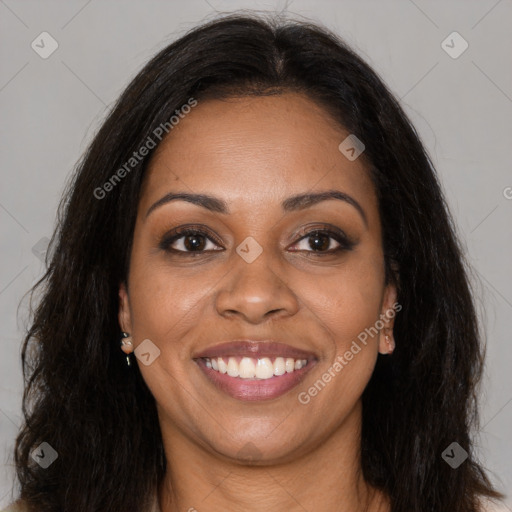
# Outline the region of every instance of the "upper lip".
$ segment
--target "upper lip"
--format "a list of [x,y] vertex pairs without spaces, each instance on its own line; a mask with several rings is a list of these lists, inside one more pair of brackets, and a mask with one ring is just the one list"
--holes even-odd
[[244,356],[257,358],[270,357],[287,357],[297,359],[305,359],[310,360],[315,358],[315,355],[311,352],[300,349],[283,343],[270,340],[259,341],[251,340],[234,340],[236,341],[223,342],[208,348],[194,355],[193,358],[210,358],[230,356]]

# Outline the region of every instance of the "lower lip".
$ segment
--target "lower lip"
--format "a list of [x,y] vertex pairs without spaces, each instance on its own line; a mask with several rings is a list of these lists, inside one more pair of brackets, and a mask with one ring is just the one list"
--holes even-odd
[[311,369],[315,365],[316,361],[309,361],[307,365],[299,370],[284,374],[280,376],[274,376],[268,379],[242,379],[238,377],[232,377],[227,374],[224,374],[207,367],[203,359],[195,359],[195,361],[206,376],[215,386],[232,397],[239,400],[250,401],[270,400],[279,397],[292,389],[300,383]]

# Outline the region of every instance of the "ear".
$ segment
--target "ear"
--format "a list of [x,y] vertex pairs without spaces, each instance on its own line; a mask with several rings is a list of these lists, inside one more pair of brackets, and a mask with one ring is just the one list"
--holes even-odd
[[395,284],[391,283],[386,286],[380,316],[380,320],[383,325],[379,334],[379,353],[384,354],[391,354],[395,347],[394,335],[393,334],[394,321],[396,314],[403,308],[397,301],[397,290]]
[[120,284],[119,293],[119,304],[118,319],[121,330],[128,333],[132,333],[132,327],[131,320],[129,299],[126,285],[124,282]]

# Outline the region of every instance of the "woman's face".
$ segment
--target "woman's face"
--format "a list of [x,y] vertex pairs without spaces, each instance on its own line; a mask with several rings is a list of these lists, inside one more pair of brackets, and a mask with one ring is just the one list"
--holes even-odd
[[[139,368],[156,401],[163,437],[185,439],[219,457],[288,461],[315,448],[335,433],[345,429],[357,434],[360,421],[360,397],[374,369],[378,351],[386,352],[385,327],[377,336],[372,329],[396,301],[395,288],[385,285],[384,263],[377,198],[362,155],[351,162],[337,147],[350,134],[342,130],[320,106],[300,94],[290,93],[274,96],[201,101],[162,142],[149,167],[138,208],[127,287],[121,286],[120,325],[133,336]],[[208,195],[201,204],[167,196],[171,194]],[[316,194],[335,191],[339,196],[319,198]],[[187,226],[193,233],[172,233],[175,229]],[[312,194],[316,199],[292,199]],[[307,360],[304,368],[295,360]]]

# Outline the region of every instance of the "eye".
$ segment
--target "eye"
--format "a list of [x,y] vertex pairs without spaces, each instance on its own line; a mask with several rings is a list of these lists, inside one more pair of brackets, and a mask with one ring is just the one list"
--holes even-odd
[[[161,250],[179,255],[188,255],[198,256],[208,252],[225,250],[221,245],[216,236],[202,228],[190,226],[185,226],[173,230],[165,235],[159,244]],[[305,232],[301,233],[301,238],[289,249],[293,252],[300,252],[298,251],[311,252],[317,256],[328,255],[349,250],[355,246],[355,242],[350,239],[343,231],[333,226],[329,228],[318,228]]]
[[304,234],[291,250],[294,252],[303,251],[316,253],[320,256],[326,254],[331,254],[340,252],[350,250],[356,245],[342,230],[333,227],[329,229],[313,229]]
[[194,253],[201,254],[205,252],[223,250],[221,249],[216,249],[218,242],[212,234],[200,228],[188,227],[183,227],[175,229],[164,236],[159,245],[161,249],[169,252],[180,253]]

